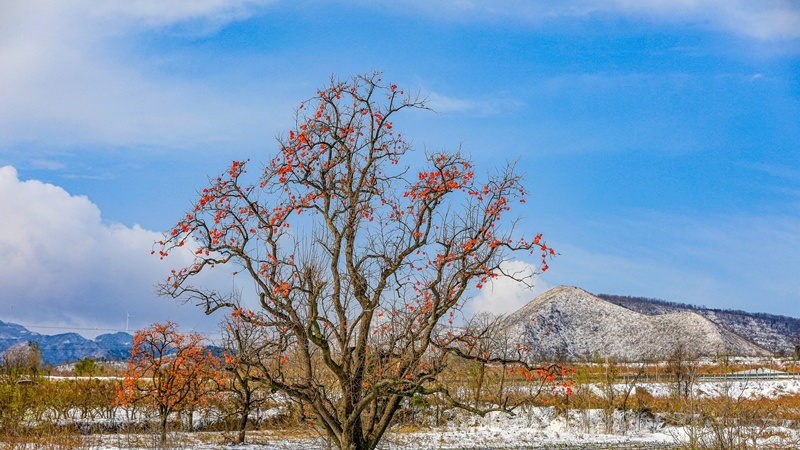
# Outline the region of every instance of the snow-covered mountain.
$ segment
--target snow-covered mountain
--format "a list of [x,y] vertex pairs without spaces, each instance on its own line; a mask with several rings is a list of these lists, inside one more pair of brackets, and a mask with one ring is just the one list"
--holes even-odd
[[800,318],[796,318],[764,313],[755,313],[733,310],[723,310],[672,302],[656,299],[605,294],[596,295],[603,299],[635,311],[651,315],[673,313],[683,311],[689,311],[694,312],[770,351],[787,355],[792,355],[796,350],[796,346],[800,346]]
[[75,361],[87,358],[102,360],[125,359],[129,358],[134,336],[123,332],[99,335],[93,341],[75,333],[66,333],[54,335],[44,335],[30,331],[21,325],[0,321],[0,353],[13,346],[21,343],[36,342],[41,350],[44,363],[54,365],[70,361]]
[[506,329],[521,342],[529,343],[532,352],[545,359],[592,360],[600,358],[616,358],[624,360],[668,359],[680,345],[688,354],[699,355],[731,354],[745,356],[769,355],[768,351],[698,314],[688,311],[657,315],[642,314],[607,301],[576,287],[559,286],[546,292],[504,319]]
[[[795,345],[800,345],[800,319],[765,314],[715,310],[657,300],[601,294],[596,296],[576,287],[559,286],[541,295],[514,313],[504,318],[504,328],[514,343],[529,343],[532,351],[545,359],[590,360],[609,357],[632,360],[669,358],[678,346],[683,346],[688,354],[702,355],[729,354],[748,356],[765,355],[780,350],[791,354]],[[100,335],[92,341],[72,332],[49,336],[30,331],[19,325],[0,321],[0,352],[16,344],[32,341],[37,342],[42,352],[45,363],[54,364],[87,358],[102,359],[128,359],[134,336],[123,332]]]

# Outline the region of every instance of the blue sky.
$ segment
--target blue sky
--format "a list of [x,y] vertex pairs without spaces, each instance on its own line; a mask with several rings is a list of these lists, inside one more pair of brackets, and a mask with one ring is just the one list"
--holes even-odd
[[[207,177],[222,171],[232,159],[268,160],[276,149],[275,137],[289,129],[294,107],[331,79],[376,70],[403,88],[427,95],[435,113],[414,112],[399,119],[397,125],[419,150],[463,147],[481,169],[517,160],[533,196],[520,212],[532,233],[540,231],[561,254],[531,292],[505,282],[481,292],[471,308],[511,312],[544,289],[564,283],[595,292],[652,297],[716,307],[800,316],[800,19],[800,4],[791,1],[691,0],[488,2],[464,0],[327,1],[139,0],[112,2],[11,1],[0,5],[0,256],[0,320],[78,329],[124,329],[127,311],[132,329],[167,319],[210,332],[218,318],[204,318],[196,309],[153,296],[153,286],[168,269],[149,255],[152,242],[179,218]],[[222,274],[209,283],[229,283]],[[535,261],[510,261],[522,267]]]

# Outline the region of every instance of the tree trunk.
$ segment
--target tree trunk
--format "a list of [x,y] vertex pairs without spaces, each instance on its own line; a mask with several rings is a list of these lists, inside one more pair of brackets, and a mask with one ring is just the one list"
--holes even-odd
[[485,378],[485,364],[479,364],[479,370],[477,383],[475,397],[475,407],[479,409],[480,405],[481,393]]
[[344,431],[340,436],[340,450],[373,450],[377,445],[370,445],[369,439],[365,439],[361,423],[358,420]]
[[166,443],[167,429],[167,423],[168,419],[169,411],[162,408],[160,410],[160,443],[163,447]]
[[248,384],[244,384],[245,389],[242,395],[241,414],[238,429],[238,433],[235,444],[243,444],[246,436],[246,429],[252,404],[252,393]]
[[499,386],[498,391],[498,399],[502,402],[504,398],[504,393],[506,374],[506,367],[505,362],[502,367],[501,377]]
[[194,406],[192,406],[187,412],[188,416],[187,421],[187,431],[191,433],[194,429],[194,424],[193,420],[194,412]]
[[248,421],[249,411],[243,409],[239,424],[238,434],[235,444],[243,444],[245,440],[246,434],[246,429]]

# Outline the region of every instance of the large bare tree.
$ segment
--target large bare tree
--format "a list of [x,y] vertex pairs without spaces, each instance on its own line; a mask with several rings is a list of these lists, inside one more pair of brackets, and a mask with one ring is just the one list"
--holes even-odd
[[[194,263],[175,270],[161,287],[164,294],[202,305],[208,314],[226,307],[245,320],[258,324],[272,343],[270,356],[262,359],[263,375],[271,388],[299,401],[308,418],[340,449],[374,449],[406,398],[434,393],[463,407],[438,378],[450,357],[467,357],[486,364],[511,362],[508,357],[475,352],[470,330],[455,328],[452,317],[474,291],[502,273],[500,264],[513,252],[534,253],[541,261],[539,272],[547,269],[546,260],[554,253],[538,235],[526,237],[516,233],[514,220],[506,217],[514,204],[526,201],[521,179],[512,164],[478,178],[469,159],[459,152],[438,151],[412,157],[410,143],[394,128],[393,117],[403,110],[426,109],[425,100],[382,81],[378,73],[333,82],[297,108],[294,128],[279,139],[279,153],[255,174],[247,174],[248,161],[236,161],[203,191],[193,208],[163,239],[156,251],[164,257],[182,247],[195,251]],[[193,284],[193,276],[221,264],[234,264],[256,289],[254,302]],[[531,367],[520,350],[512,359],[526,374],[543,374],[552,379],[551,367]]]

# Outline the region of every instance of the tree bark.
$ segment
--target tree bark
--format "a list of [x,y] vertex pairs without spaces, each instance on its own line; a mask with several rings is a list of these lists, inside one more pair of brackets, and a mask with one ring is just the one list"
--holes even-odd
[[246,434],[246,428],[248,423],[249,409],[242,409],[241,415],[239,423],[237,439],[236,438],[235,444],[243,444],[245,440]]
[[166,443],[167,431],[167,424],[169,412],[163,408],[160,408],[160,443],[163,447]]

